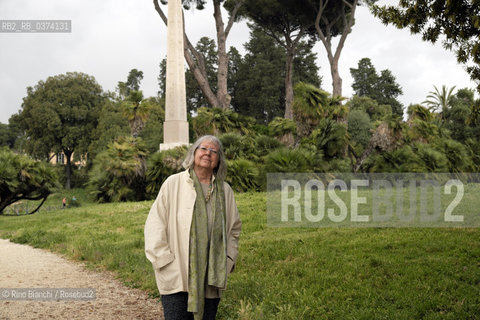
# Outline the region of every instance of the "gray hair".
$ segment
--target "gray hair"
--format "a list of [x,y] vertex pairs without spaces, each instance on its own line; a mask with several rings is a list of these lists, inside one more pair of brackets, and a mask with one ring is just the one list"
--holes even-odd
[[186,169],[193,169],[194,165],[194,155],[196,150],[202,142],[207,141],[214,143],[218,146],[218,163],[216,168],[213,169],[217,179],[225,180],[227,171],[227,165],[221,141],[216,137],[212,135],[204,135],[196,140],[196,142],[192,145],[188,151],[184,161],[182,165]]

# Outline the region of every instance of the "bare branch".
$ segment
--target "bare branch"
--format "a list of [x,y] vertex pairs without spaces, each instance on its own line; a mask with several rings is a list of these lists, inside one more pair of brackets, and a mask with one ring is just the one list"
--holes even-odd
[[228,35],[232,27],[234,22],[235,22],[236,16],[240,7],[244,4],[245,0],[238,0],[229,18],[229,20],[225,29],[225,37],[228,38]]
[[335,56],[337,59],[340,55],[341,51],[343,48],[345,42],[348,35],[351,31],[351,28],[354,23],[354,19],[356,7],[358,2],[358,0],[354,0],[352,9],[350,13],[349,19],[345,27],[345,29],[341,36],[336,50]]
[[168,20],[166,16],[161,8],[158,3],[158,0],[153,0],[154,6],[157,12],[160,16],[163,21],[164,21],[165,25],[168,25]]

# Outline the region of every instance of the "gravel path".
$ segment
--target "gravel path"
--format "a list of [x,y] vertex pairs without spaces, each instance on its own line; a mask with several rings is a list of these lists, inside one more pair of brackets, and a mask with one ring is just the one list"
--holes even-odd
[[[147,294],[140,290],[128,288],[110,274],[106,273],[98,273],[87,269],[80,264],[72,262],[50,252],[24,245],[16,244],[0,238],[0,320],[21,319],[163,319],[160,301],[149,298]],[[13,291],[4,288],[95,288],[96,299],[90,300],[53,300],[35,301],[7,299],[1,297]]]

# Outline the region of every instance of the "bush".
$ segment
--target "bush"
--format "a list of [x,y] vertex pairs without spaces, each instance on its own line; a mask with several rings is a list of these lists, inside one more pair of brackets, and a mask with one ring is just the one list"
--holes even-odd
[[252,160],[255,156],[254,150],[255,148],[255,143],[254,139],[248,136],[244,136],[234,133],[225,133],[227,134],[220,135],[219,138],[223,146],[223,150],[226,158],[230,160],[241,158],[248,158]]
[[418,156],[423,162],[426,172],[448,172],[448,165],[447,167],[448,162],[445,154],[436,150],[431,146],[427,144],[416,144],[416,152]]
[[347,129],[345,125],[341,124],[334,120],[328,119],[321,119],[317,127],[308,138],[304,138],[302,141],[302,145],[310,145],[315,146],[317,150],[321,151],[327,159],[331,159],[343,156],[343,152],[348,142]]
[[147,178],[147,190],[149,198],[154,198],[160,189],[161,186],[168,176],[183,170],[182,164],[187,152],[187,147],[183,146],[172,149],[158,152],[148,158],[146,180]]
[[138,201],[146,199],[145,184],[146,158],[147,151],[141,138],[121,137],[116,141],[109,145],[107,150],[101,153],[95,158],[93,166],[89,176],[88,188],[94,196],[96,200],[100,202],[131,201]]
[[373,172],[398,172],[402,173],[407,172],[425,172],[425,167],[423,162],[414,150],[409,145],[404,145],[403,147],[386,152],[381,153],[373,156],[372,158],[365,162],[366,167],[370,167],[368,171]]
[[446,159],[446,171],[451,172],[465,172],[474,171],[475,167],[471,157],[468,152],[466,147],[459,142],[451,139],[447,139],[445,140],[441,140],[437,145],[437,149],[441,151],[444,155]]
[[243,158],[239,158],[235,160],[228,161],[228,166],[227,181],[231,186],[233,190],[238,192],[253,191],[260,191],[259,172],[260,172],[257,165],[253,162]]
[[267,173],[274,172],[314,172],[319,169],[320,169],[322,157],[312,151],[303,149],[304,148],[295,149],[281,148],[272,152],[265,157],[265,170]]
[[368,115],[368,114],[361,110],[354,110],[349,113],[348,118],[348,132],[350,137],[350,141],[358,148],[357,153],[361,154],[370,141],[371,135],[372,124]]
[[265,135],[260,135],[255,138],[255,143],[256,145],[255,150],[255,154],[260,157],[264,157],[265,156],[271,152],[284,146],[283,145],[282,143],[276,139]]
[[288,134],[293,134],[296,130],[296,125],[294,121],[293,120],[279,117],[275,117],[272,121],[268,123],[268,129],[269,135],[273,137],[280,138]]
[[193,128],[196,138],[208,134],[213,135],[217,135],[228,132],[235,132],[248,135],[254,133],[255,118],[244,116],[230,110],[225,110],[217,108],[210,108],[202,107],[197,110],[197,116],[192,119]]
[[347,105],[351,111],[357,110],[362,111],[368,114],[370,119],[373,121],[382,121],[386,119],[392,115],[392,107],[389,105],[381,105],[376,101],[371,98],[364,96],[358,96],[354,95],[347,104]]

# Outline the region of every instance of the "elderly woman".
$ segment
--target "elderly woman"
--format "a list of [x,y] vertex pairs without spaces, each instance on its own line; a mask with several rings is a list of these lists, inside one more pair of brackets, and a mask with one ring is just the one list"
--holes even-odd
[[226,173],[226,164],[220,140],[213,136],[203,136],[196,141],[189,150],[183,164],[185,171],[170,176],[163,184],[146,220],[145,229],[145,252],[155,271],[156,282],[161,296],[165,319],[215,319],[222,290],[226,288],[228,274],[233,271],[238,251],[238,242],[241,228],[241,224],[232,189],[224,180]]

